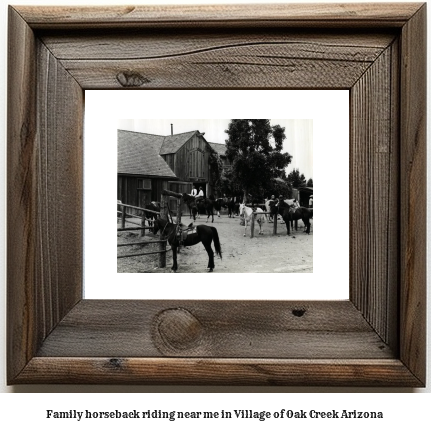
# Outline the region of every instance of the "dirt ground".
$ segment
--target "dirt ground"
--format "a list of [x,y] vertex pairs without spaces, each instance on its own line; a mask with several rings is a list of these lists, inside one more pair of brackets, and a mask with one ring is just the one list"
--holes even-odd
[[[202,216],[196,220],[195,225],[203,224],[212,225],[217,228],[219,235],[222,251],[222,259],[215,255],[215,267],[214,272],[221,273],[308,273],[313,272],[313,225],[310,235],[303,232],[303,221],[298,221],[298,231],[292,230],[290,236],[286,235],[286,226],[278,222],[277,235],[273,236],[273,224],[268,222],[263,224],[264,235],[258,235],[258,227],[256,223],[255,237],[250,239],[250,230],[248,226],[246,238],[244,235],[244,226],[240,226],[240,217],[230,218],[222,211],[221,217],[215,216],[213,224],[206,222],[206,216]],[[169,272],[172,265],[172,252],[167,252],[166,268],[158,268],[158,254],[151,255],[117,259],[117,273],[162,273]],[[207,271],[208,256],[202,244],[189,247],[182,247],[178,257],[178,272],[185,273],[203,273]],[[118,248],[118,255],[139,252],[145,247],[145,251],[158,250],[158,244],[143,246],[130,246]],[[117,233],[118,244],[128,243],[141,240],[139,231]],[[191,221],[188,215],[184,215],[181,222],[188,225]],[[154,237],[150,232],[143,239],[148,240],[158,239],[158,236]]]

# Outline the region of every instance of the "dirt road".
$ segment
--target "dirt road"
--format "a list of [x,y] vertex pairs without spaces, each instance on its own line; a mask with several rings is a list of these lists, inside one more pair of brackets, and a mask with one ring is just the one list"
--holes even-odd
[[[250,231],[248,227],[246,237],[244,237],[244,227],[239,225],[240,219],[236,217],[232,219],[223,214],[219,217],[215,217],[213,224],[206,222],[206,217],[202,217],[196,220],[195,225],[203,224],[212,225],[217,228],[222,249],[222,259],[215,257],[215,272],[220,273],[306,273],[313,272],[313,232],[309,235],[303,233],[303,225],[301,220],[298,224],[298,231],[293,231],[290,236],[286,236],[286,229],[284,224],[278,224],[277,235],[273,236],[273,224],[266,222],[263,227],[264,235],[258,235],[258,227],[256,223],[255,238],[250,238]],[[169,272],[172,265],[172,253],[167,253],[167,268],[158,268],[158,255],[151,255],[144,257],[123,258],[117,260],[117,271],[123,273],[160,273]],[[195,273],[202,273],[207,271],[208,256],[202,244],[189,247],[182,247],[178,259],[178,272]],[[134,241],[139,239],[137,232],[119,234],[118,243]],[[182,223],[187,224],[191,221],[188,216],[183,216]],[[154,239],[152,234],[147,234],[146,240]],[[119,253],[125,253],[124,248],[120,248]],[[146,251],[152,249],[146,245]],[[156,250],[157,246],[151,246]]]

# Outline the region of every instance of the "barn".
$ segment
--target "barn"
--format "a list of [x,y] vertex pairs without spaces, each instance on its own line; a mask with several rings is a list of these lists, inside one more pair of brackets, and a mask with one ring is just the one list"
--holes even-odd
[[[218,146],[224,157],[223,145],[210,144],[204,139],[204,134],[197,130],[183,133],[164,136],[122,130],[118,130],[118,151],[117,168],[118,178],[117,199],[124,203],[141,207],[152,201],[160,201],[161,191],[165,189],[180,193],[190,193],[193,185],[202,188],[206,196],[214,193],[211,182],[210,169],[208,161],[210,153],[217,150],[213,146]],[[176,211],[176,203],[174,200],[170,206],[172,210]]]

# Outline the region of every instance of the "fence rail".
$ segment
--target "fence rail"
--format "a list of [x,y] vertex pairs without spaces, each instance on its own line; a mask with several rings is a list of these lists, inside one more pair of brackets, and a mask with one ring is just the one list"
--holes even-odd
[[[168,204],[168,197],[173,197],[178,199],[178,209],[176,214],[177,224],[181,223],[181,215],[182,195],[168,190],[163,190],[161,198],[161,211],[159,212],[135,206],[122,203],[117,201],[117,205],[121,207],[121,211],[117,209],[117,215],[121,213],[121,227],[116,229],[118,231],[124,231],[141,230],[141,237],[145,236],[145,231],[153,228],[149,226],[145,226],[146,217],[146,213],[158,215],[167,219],[170,212]],[[129,253],[117,256],[117,258],[124,258],[149,255],[155,254],[159,254],[159,267],[162,268],[166,267],[166,253],[172,250],[172,248],[167,249],[166,245],[167,241],[164,237],[162,232],[160,232],[160,240],[134,242],[126,244],[120,244],[116,247],[121,247],[139,245],[144,245],[158,243],[160,246],[158,251],[144,252]],[[126,216],[132,216],[126,212],[126,208],[142,211],[142,216],[134,215],[133,217],[141,219],[140,227],[126,227]]]
[[[121,213],[121,227],[117,228],[117,232],[132,231],[141,231],[141,237],[145,236],[145,231],[153,228],[149,226],[145,226],[146,217],[146,213],[150,213],[160,215],[160,212],[149,210],[139,207],[118,202],[117,205],[121,207],[121,211],[117,210],[117,214]],[[160,236],[159,240],[133,242],[129,243],[123,243],[116,246],[118,247],[153,244],[157,243],[161,245],[158,251],[144,252],[128,253],[121,255],[117,255],[117,259],[156,254],[159,254],[159,267],[164,268],[166,265],[166,253],[172,250],[166,248],[167,240]],[[129,216],[141,219],[141,223],[139,227],[126,227],[126,216]],[[142,212],[142,216],[136,215],[131,215],[126,212],[126,209],[134,209]],[[128,222],[139,226],[136,222]]]

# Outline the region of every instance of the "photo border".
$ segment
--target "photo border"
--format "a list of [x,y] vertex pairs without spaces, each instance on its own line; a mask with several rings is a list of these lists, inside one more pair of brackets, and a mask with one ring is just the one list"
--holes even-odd
[[[9,7],[8,89],[7,296],[7,384],[27,383],[296,385],[425,387],[426,239],[423,227],[426,216],[426,4],[416,3],[355,4],[227,5],[215,7]],[[84,89],[167,88],[349,88],[351,97],[350,186],[350,300],[337,302],[259,301],[124,301],[82,300],[83,243],[82,226],[83,161],[82,157]],[[314,59],[296,57],[290,67],[280,68],[249,64],[217,64],[217,52],[252,60],[261,41],[252,38],[259,32],[269,50],[275,39],[296,31],[312,46],[319,37],[319,48],[332,46]],[[381,42],[386,31],[396,36],[372,58],[358,56],[358,40],[372,33]],[[193,32],[198,43],[211,48],[185,48],[181,54],[165,54],[162,47],[182,46],[186,32]],[[354,48],[334,47],[333,36],[348,32]],[[113,54],[103,59],[84,42],[95,41]],[[141,60],[136,42],[137,38],[154,54]],[[324,55],[346,57],[333,61]],[[125,56],[118,60],[118,45]],[[108,37],[97,31],[110,29]],[[295,75],[297,65],[305,68]],[[213,73],[220,66],[225,73]],[[279,49],[289,49],[276,41]],[[134,37],[123,36],[130,30]]]

